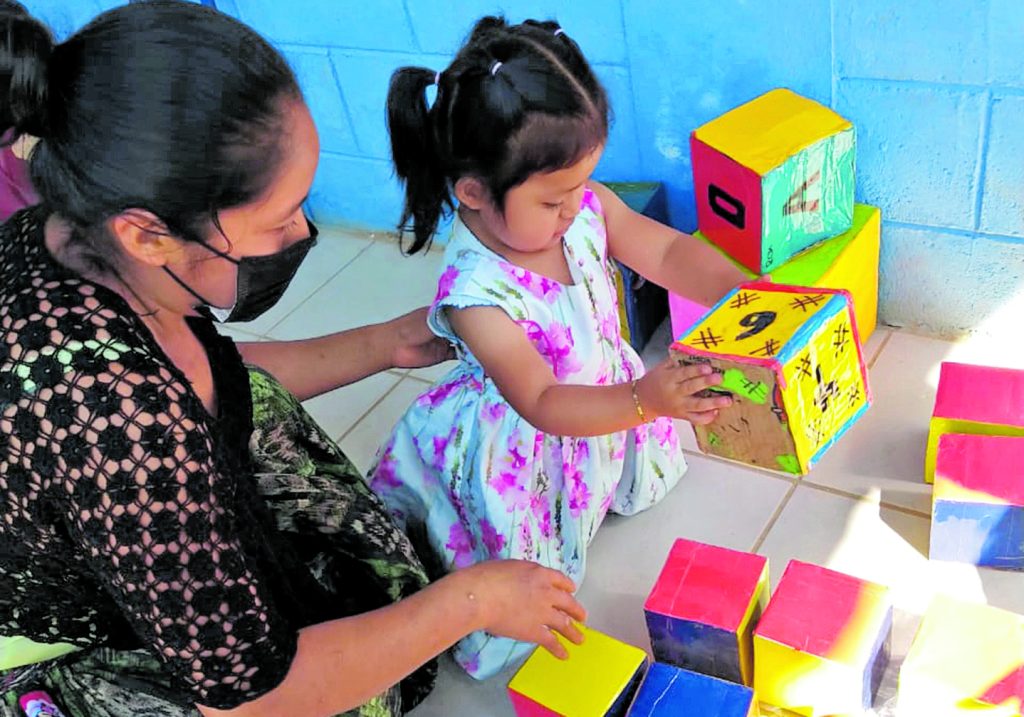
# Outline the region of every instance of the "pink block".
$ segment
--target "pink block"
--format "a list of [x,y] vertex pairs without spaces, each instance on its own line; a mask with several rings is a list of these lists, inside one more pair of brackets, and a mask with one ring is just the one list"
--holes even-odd
[[1024,371],[1011,369],[945,362],[941,367],[939,383],[933,417],[1009,426],[1024,426]]
[[516,717],[564,717],[559,713],[554,711],[527,697],[509,688],[508,692]]

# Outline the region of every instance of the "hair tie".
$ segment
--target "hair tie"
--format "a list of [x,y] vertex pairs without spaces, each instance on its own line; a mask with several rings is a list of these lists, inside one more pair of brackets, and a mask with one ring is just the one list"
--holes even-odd
[[496,75],[498,71],[504,64],[500,61],[495,61],[490,70],[491,77]]
[[554,31],[553,35],[556,37],[560,36],[565,34],[564,30],[560,27]]
[[436,72],[435,75],[434,79],[432,84],[435,85],[439,86],[440,85],[441,77],[442,72]]

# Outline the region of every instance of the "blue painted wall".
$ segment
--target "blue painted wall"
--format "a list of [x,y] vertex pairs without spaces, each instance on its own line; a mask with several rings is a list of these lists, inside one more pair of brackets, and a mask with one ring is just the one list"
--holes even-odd
[[[855,122],[859,132],[858,200],[881,206],[884,215],[881,308],[884,321],[946,333],[982,326],[994,313],[1024,305],[1021,289],[1024,267],[1024,1],[1011,0],[793,0],[783,3],[735,0],[702,3],[671,0],[214,0],[219,8],[255,27],[284,51],[300,77],[322,135],[323,158],[309,207],[319,221],[387,229],[397,220],[402,198],[389,166],[383,107],[389,73],[407,63],[442,70],[477,16],[502,11],[514,22],[530,17],[555,18],[578,40],[608,88],[616,115],[608,149],[596,175],[606,180],[659,179],[668,186],[673,224],[687,231],[696,227],[687,136],[694,127],[775,86],[786,86],[831,106]],[[115,0],[27,0],[62,29],[71,27]]]

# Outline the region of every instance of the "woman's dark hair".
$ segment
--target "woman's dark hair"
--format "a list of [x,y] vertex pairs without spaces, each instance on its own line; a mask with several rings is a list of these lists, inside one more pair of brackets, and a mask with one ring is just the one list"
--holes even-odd
[[253,30],[219,12],[190,2],[159,0],[122,6],[104,13],[62,43],[55,45],[48,30],[10,0],[0,4],[0,120],[7,131],[41,138],[31,157],[31,179],[43,202],[73,224],[76,239],[90,245],[93,260],[100,264],[111,255],[103,227],[106,220],[130,208],[148,210],[164,223],[170,233],[187,240],[202,239],[211,222],[217,226],[217,210],[246,204],[266,190],[279,166],[286,99],[302,97],[294,75],[281,55]]
[[514,27],[498,16],[481,18],[451,65],[439,75],[437,97],[430,107],[425,93],[438,77],[433,70],[403,66],[392,75],[387,102],[387,115],[396,174],[405,184],[405,203],[398,230],[415,234],[408,253],[413,254],[429,243],[442,217],[454,209],[453,185],[461,176],[474,175],[485,183],[495,204],[502,209],[507,192],[538,172],[548,172],[571,166],[607,140],[609,107],[607,96],[576,43],[553,22],[527,21]]

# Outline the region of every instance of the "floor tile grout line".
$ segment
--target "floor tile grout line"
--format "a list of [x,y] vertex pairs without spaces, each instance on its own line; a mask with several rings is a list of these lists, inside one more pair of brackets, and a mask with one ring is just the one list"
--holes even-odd
[[931,514],[901,505],[888,502],[883,500],[875,501],[871,500],[868,496],[861,494],[842,490],[834,487],[816,483],[809,481],[802,481],[801,484],[809,488],[825,493],[854,500],[861,503],[876,504],[882,507],[916,517],[926,518],[931,519]]
[[896,332],[896,329],[887,329],[887,334],[880,345],[877,350],[871,358],[868,364],[869,369],[874,368],[875,365],[880,358],[883,352],[893,337]]
[[798,488],[798,484],[793,482],[775,509],[756,540],[754,544],[749,552],[756,553],[761,549],[769,534],[776,524],[781,515],[787,506],[791,498]]
[[406,377],[399,377],[391,387],[386,391],[361,414],[348,429],[345,430],[337,439],[338,443],[346,439],[373,411],[377,409],[383,402],[387,398],[402,384]]
[[788,483],[798,483],[802,482],[799,476],[793,476],[769,470],[758,466],[747,464],[694,450],[687,448],[681,449],[685,455],[703,458],[726,466],[743,469],[756,473],[763,476],[781,480]]

